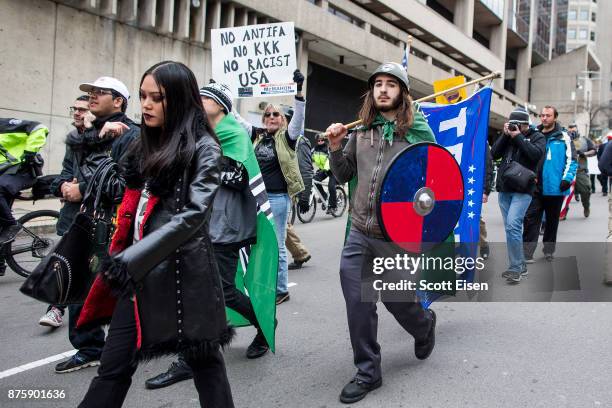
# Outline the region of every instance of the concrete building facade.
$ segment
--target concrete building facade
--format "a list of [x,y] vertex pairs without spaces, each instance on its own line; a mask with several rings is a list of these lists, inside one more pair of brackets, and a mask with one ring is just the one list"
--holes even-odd
[[[460,75],[472,79],[500,70],[502,77],[495,81],[490,123],[491,129],[499,129],[513,108],[518,105],[531,105],[535,95],[531,81],[532,67],[550,60],[550,31],[538,29],[540,22],[551,18],[540,14],[540,0],[156,0],[0,0],[0,50],[2,54],[0,81],[3,86],[3,97],[0,101],[0,115],[34,119],[50,125],[51,133],[46,150],[48,172],[58,172],[64,150],[63,139],[70,127],[68,108],[79,92],[76,85],[103,75],[112,75],[125,82],[132,95],[127,114],[139,121],[139,105],[136,96],[141,75],[151,65],[162,60],[178,60],[190,66],[201,84],[207,83],[211,76],[210,29],[282,21],[295,21],[298,67],[307,74],[306,90],[308,102],[306,128],[313,132],[323,130],[330,122],[354,120],[369,73],[383,61],[400,61],[409,36],[413,37],[409,69],[413,96],[418,97],[432,93],[434,80]],[[243,115],[256,122],[260,116],[263,98],[240,99],[236,105]],[[275,102],[290,103],[292,98],[275,98]]]

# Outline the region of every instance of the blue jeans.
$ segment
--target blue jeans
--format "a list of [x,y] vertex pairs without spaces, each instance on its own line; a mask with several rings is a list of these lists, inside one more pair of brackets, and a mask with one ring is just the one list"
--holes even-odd
[[271,208],[274,218],[276,236],[278,244],[279,260],[277,287],[277,293],[280,294],[288,293],[288,273],[287,252],[285,244],[286,237],[288,213],[289,213],[291,201],[288,194],[284,193],[269,193],[268,196]]
[[504,220],[504,227],[506,231],[506,243],[508,246],[508,260],[510,264],[508,270],[512,272],[521,272],[528,268],[525,262],[525,255],[523,251],[523,220],[531,202],[531,195],[520,193],[499,193],[499,208],[501,209]]
[[499,205],[502,213],[506,234],[506,238],[508,250],[509,266],[508,270],[512,272],[521,272],[526,270],[525,259],[523,249],[523,221],[527,210],[532,200],[532,196],[528,194],[505,192],[500,192],[498,196],[499,198]]

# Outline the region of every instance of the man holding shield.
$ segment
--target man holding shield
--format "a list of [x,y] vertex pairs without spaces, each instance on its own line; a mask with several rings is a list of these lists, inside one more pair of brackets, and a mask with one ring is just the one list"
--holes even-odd
[[[373,259],[382,255],[376,251],[386,243],[376,213],[376,197],[384,175],[384,169],[394,156],[412,144],[420,142],[435,142],[434,136],[420,111],[415,107],[409,94],[409,80],[406,72],[399,63],[384,63],[377,68],[368,80],[369,89],[365,96],[359,117],[364,125],[351,134],[345,148],[340,147],[348,132],[347,127],[339,123],[333,124],[326,130],[329,138],[331,172],[341,184],[356,178],[356,185],[353,191],[351,214],[351,227],[342,253],[340,269],[341,284],[346,304],[350,336],[357,373],[341,392],[340,402],[352,403],[360,400],[382,384],[380,346],[377,341],[377,327],[376,296],[362,296],[362,271],[372,272]],[[415,354],[418,359],[426,359],[434,349],[436,313],[424,309],[417,299],[405,302],[382,301],[398,322],[415,340]]]

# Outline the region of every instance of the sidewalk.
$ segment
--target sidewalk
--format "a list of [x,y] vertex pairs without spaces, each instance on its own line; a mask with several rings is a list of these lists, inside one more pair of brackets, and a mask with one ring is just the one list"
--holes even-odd
[[41,210],[52,210],[59,211],[62,205],[62,204],[59,198],[49,198],[45,199],[34,201],[36,202],[30,201],[15,200],[13,206],[13,210],[15,218],[18,218],[27,213],[32,211]]

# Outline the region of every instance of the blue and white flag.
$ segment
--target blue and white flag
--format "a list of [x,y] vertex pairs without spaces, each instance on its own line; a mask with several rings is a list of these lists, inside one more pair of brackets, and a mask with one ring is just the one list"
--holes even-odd
[[[463,176],[465,193],[462,212],[454,231],[455,242],[460,242],[459,255],[473,258],[477,256],[479,236],[479,223],[482,205],[483,187],[485,176],[485,143],[487,143],[489,115],[492,91],[492,87],[484,87],[465,100],[455,104],[443,105],[428,103],[421,104],[422,110],[436,138],[437,143],[443,146],[452,153],[459,164]],[[474,270],[463,273],[462,277],[470,282],[473,278]],[[430,303],[438,296],[434,296],[426,303]]]

